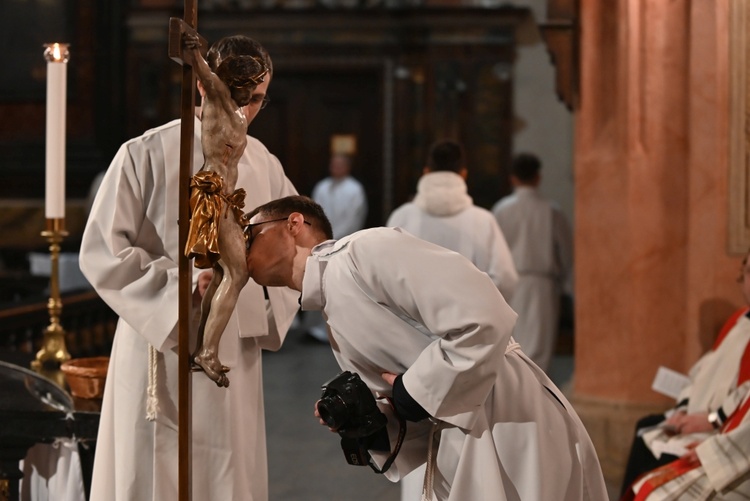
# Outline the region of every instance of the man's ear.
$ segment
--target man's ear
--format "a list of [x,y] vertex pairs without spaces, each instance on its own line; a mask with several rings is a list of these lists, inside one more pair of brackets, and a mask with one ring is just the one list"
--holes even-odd
[[304,216],[298,212],[294,212],[290,214],[288,222],[290,230],[293,236],[297,236],[304,226]]

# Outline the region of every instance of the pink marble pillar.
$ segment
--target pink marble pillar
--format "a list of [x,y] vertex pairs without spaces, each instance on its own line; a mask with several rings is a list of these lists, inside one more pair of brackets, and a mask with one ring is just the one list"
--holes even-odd
[[634,418],[646,409],[666,407],[670,401],[649,389],[659,364],[686,372],[732,309],[743,302],[733,281],[740,257],[727,254],[728,82],[727,0],[581,0],[581,104],[576,116],[575,172],[576,188],[576,369],[574,379],[574,402],[591,432],[608,476],[617,476],[631,437]]

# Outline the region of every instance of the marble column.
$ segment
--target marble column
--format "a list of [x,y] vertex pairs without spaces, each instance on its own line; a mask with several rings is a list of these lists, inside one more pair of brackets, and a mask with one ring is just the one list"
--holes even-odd
[[576,117],[575,169],[576,197],[576,338],[573,401],[594,440],[607,478],[618,483],[637,417],[669,406],[671,401],[649,389],[660,364],[684,372],[698,358],[725,319],[743,301],[734,281],[740,258],[727,252],[728,50],[728,0],[581,0],[581,95]]

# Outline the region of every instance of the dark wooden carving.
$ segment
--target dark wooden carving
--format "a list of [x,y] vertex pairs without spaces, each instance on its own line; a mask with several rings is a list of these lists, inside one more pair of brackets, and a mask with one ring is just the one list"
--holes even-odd
[[556,89],[559,99],[564,102],[570,110],[574,110],[578,107],[580,81],[579,76],[579,35],[580,31],[579,20],[579,0],[548,0],[546,22],[540,24],[540,30],[545,41],[552,60],[556,67]]
[[[464,143],[470,165],[469,190],[478,205],[488,207],[509,190],[505,168],[511,156],[513,127],[512,98],[512,68],[515,55],[515,29],[530,14],[526,8],[504,7],[494,9],[464,8],[334,9],[314,7],[309,8],[256,10],[251,12],[202,12],[201,32],[211,43],[228,34],[245,33],[262,42],[273,56],[274,72],[270,92],[271,103],[251,125],[250,131],[278,155],[290,179],[301,193],[310,194],[314,183],[326,175],[332,134],[355,134],[358,148],[353,174],[364,183],[369,203],[368,226],[383,225],[391,210],[413,195],[431,141],[448,136]],[[127,86],[129,135],[134,135],[177,116],[178,79],[166,57],[166,35],[161,28],[165,11],[133,8],[128,19],[128,78]]]

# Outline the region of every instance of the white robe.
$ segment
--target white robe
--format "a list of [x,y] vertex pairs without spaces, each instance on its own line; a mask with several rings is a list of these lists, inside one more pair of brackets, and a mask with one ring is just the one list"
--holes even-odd
[[482,271],[488,274],[508,302],[518,282],[518,276],[509,247],[491,212],[474,205],[472,199],[467,193],[466,184],[461,176],[453,172],[439,171],[423,175],[418,184],[418,192],[413,202],[407,203],[394,210],[385,226],[400,227],[418,237],[459,253],[470,260]]
[[[100,295],[120,316],[111,354],[97,442],[91,501],[161,501],[175,499],[177,491],[178,361],[177,351],[178,289],[178,190],[180,122],[170,122],[122,145],[102,181],[84,233],[80,260],[82,271]],[[192,498],[198,500],[237,499],[263,501],[267,499],[267,466],[261,372],[261,348],[278,349],[297,309],[297,295],[285,288],[269,289],[270,305],[264,300],[263,289],[251,280],[241,293],[237,307],[222,336],[219,351],[221,362],[229,367],[230,388],[220,388],[201,372],[192,375]],[[240,162],[237,186],[247,189],[246,206],[247,210],[273,199],[296,193],[277,160],[259,141],[248,137],[248,145]],[[149,372],[149,344],[158,349],[156,368],[156,393],[159,408],[155,421],[146,421],[147,388]],[[194,170],[199,170],[203,163],[200,122],[195,119]]]
[[519,316],[514,335],[530,358],[544,370],[548,369],[554,350],[558,331],[560,296],[563,290],[572,291],[572,237],[569,226],[562,212],[549,201],[543,198],[535,189],[528,187],[518,187],[513,194],[498,201],[492,210],[511,250],[512,256],[519,274],[519,282],[513,297],[509,301],[510,305]]
[[[602,474],[592,443],[572,407],[545,374],[522,353],[510,337],[516,317],[490,279],[463,256],[395,229],[377,228],[358,232],[339,241],[328,241],[314,248],[304,271],[302,309],[323,309],[330,328],[331,346],[341,369],[357,372],[372,391],[390,395],[391,388],[380,378],[383,371],[402,374],[406,390],[427,412],[448,427],[441,432],[434,479],[435,496],[440,500],[508,500],[543,501],[604,500],[607,496]],[[410,452],[400,456],[386,475],[394,482],[427,460],[427,441],[420,426],[409,422],[407,440]]]
[[363,228],[368,209],[366,195],[361,183],[349,175],[348,177],[337,180],[330,177],[324,179],[317,183],[312,192],[312,198],[322,207],[332,226],[334,238],[340,238]]

